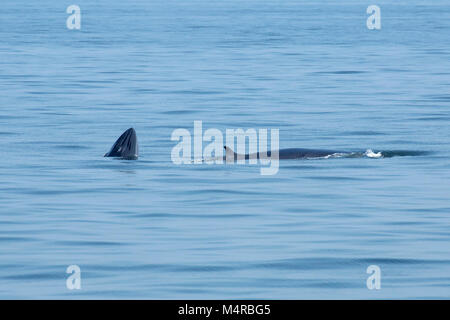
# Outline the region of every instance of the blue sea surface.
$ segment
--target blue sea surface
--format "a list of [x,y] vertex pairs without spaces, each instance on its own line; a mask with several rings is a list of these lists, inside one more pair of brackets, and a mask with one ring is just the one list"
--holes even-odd
[[[446,1],[255,1],[184,1],[104,0],[44,1],[3,0],[0,6],[0,248],[0,298],[123,299],[259,299],[450,299],[450,2]],[[258,165],[173,164],[170,153],[176,142],[170,140],[173,129],[186,128],[192,132],[195,119],[203,121],[203,128],[280,129],[280,147],[349,150],[391,153],[418,152],[412,156],[339,158],[281,161],[277,175],[262,176]],[[136,128],[141,152],[138,162],[103,158],[117,137],[130,126]],[[73,3],[81,7],[81,30],[68,30],[66,8]],[[368,30],[366,7],[374,4],[381,6],[381,30]],[[381,290],[368,290],[366,268],[372,264],[381,268]],[[81,290],[69,290],[66,285],[68,265],[81,267]]]

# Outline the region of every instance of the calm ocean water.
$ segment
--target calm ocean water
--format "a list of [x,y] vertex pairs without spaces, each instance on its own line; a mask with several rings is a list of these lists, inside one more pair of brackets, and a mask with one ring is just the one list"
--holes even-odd
[[[67,7],[74,2],[3,0],[0,11],[0,298],[149,298],[153,299],[244,298],[450,298],[450,158],[450,7],[448,1],[321,1],[134,1],[73,1],[81,7],[82,23],[80,31],[66,29]],[[261,176],[257,165],[176,165],[171,162],[171,132],[178,127],[193,130],[193,120],[202,120],[204,128],[280,128],[280,146],[385,152],[399,150],[427,152],[423,155],[374,159],[358,158],[283,161],[277,175]],[[142,157],[136,162],[102,158],[116,139],[128,127],[136,128]],[[66,289],[66,267],[75,264],[81,268],[82,290]],[[366,8],[373,3],[381,6],[382,30],[368,30]],[[367,290],[368,265],[381,267],[381,290]]]

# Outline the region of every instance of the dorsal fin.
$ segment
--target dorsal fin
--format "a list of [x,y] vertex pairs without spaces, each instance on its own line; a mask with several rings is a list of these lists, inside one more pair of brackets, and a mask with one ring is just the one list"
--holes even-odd
[[224,148],[226,152],[226,154],[225,155],[227,160],[233,160],[233,161],[235,160],[237,155],[230,147],[226,146],[224,146]]

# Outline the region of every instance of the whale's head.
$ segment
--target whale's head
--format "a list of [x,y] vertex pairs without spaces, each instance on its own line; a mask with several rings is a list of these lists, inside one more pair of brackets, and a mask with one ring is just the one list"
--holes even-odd
[[109,152],[108,152],[103,156],[107,157],[117,157],[128,160],[137,160],[139,155],[139,151],[136,132],[134,128],[130,128],[124,132],[117,140],[111,148]]

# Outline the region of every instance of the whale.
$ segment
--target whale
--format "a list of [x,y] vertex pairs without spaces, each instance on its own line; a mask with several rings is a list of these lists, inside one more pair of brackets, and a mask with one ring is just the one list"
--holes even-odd
[[137,160],[139,156],[139,150],[136,132],[133,128],[129,128],[119,137],[108,152],[103,157],[113,157],[120,158],[126,160]]
[[[364,152],[353,152],[334,150],[322,149],[291,148],[275,150],[269,150],[265,152],[259,152],[248,154],[239,154],[235,152],[228,146],[224,146],[225,152],[223,159],[229,162],[233,162],[237,160],[248,160],[257,159],[278,160],[311,159],[341,157],[351,157],[388,158],[398,156],[418,156],[430,154],[430,152],[425,151],[390,150],[376,153],[369,149]],[[113,157],[128,160],[137,160],[139,156],[139,149],[136,132],[134,128],[129,128],[118,138],[109,151],[103,157]]]
[[315,149],[295,148],[291,148],[268,151],[263,153],[259,152],[250,154],[239,154],[235,152],[228,146],[224,146],[225,151],[226,155],[224,157],[227,161],[232,160],[243,159],[247,160],[252,159],[262,159],[277,158],[280,160],[287,159],[285,160],[296,159],[305,159],[320,158],[329,157],[335,155],[340,155],[351,154],[348,152],[333,150]]

